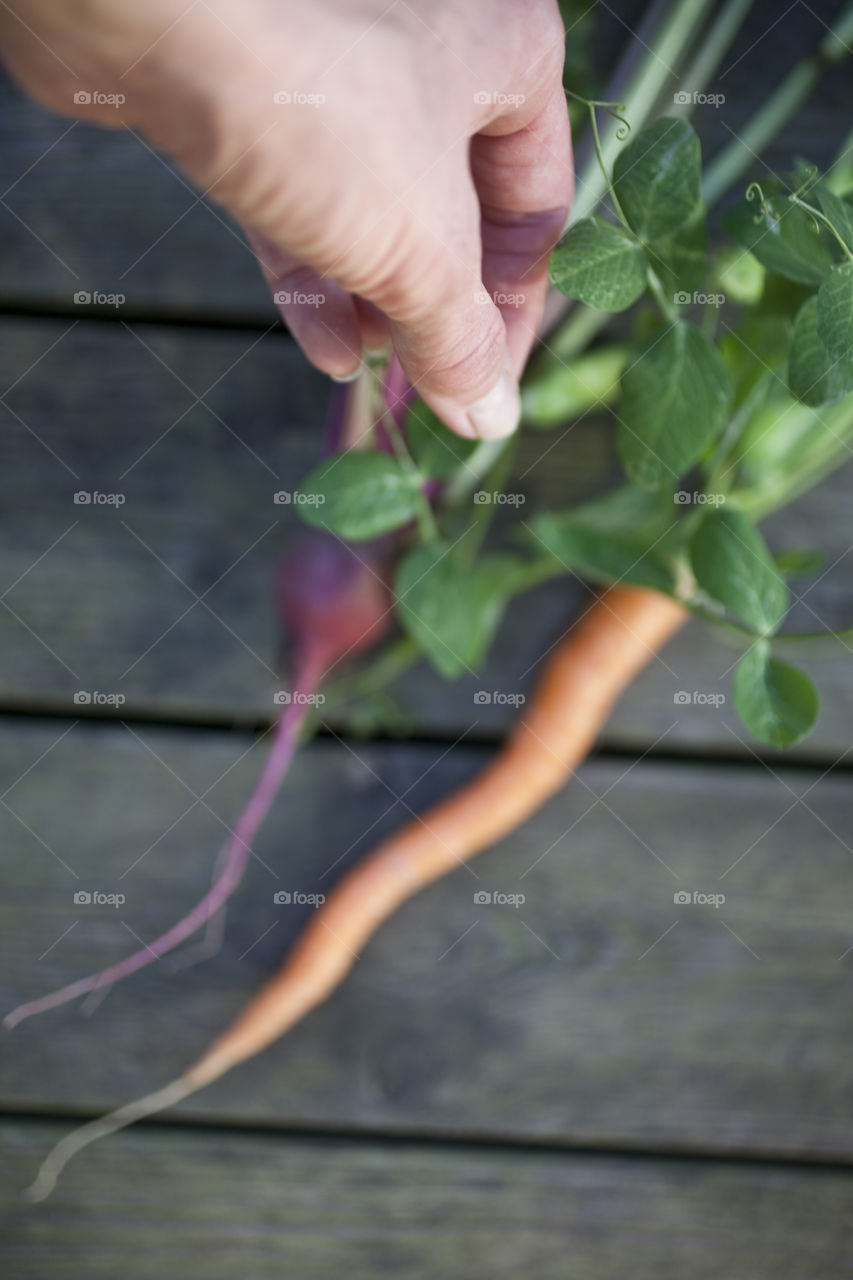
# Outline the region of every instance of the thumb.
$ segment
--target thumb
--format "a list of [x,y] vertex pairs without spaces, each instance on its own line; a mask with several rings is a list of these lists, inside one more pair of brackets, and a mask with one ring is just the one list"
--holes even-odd
[[368,295],[389,317],[394,347],[405,374],[427,404],[459,435],[487,440],[510,436],[518,426],[521,409],[518,382],[511,363],[503,317],[482,284],[482,253],[479,230],[479,208],[472,191],[470,230],[461,247],[458,220],[444,241],[422,220],[412,229],[412,248],[396,271],[387,274],[380,289]]

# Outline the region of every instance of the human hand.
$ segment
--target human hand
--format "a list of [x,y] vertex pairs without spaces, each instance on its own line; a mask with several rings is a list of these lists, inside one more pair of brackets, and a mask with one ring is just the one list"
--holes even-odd
[[[27,91],[53,110],[115,126],[128,123],[171,156],[194,181],[246,227],[273,292],[290,296],[279,304],[290,329],[312,363],[335,377],[356,372],[364,350],[392,342],[405,372],[427,403],[459,434],[494,439],[514,430],[519,412],[517,381],[541,318],[550,248],[563,229],[572,189],[569,125],[562,87],[563,30],[554,0],[484,0],[462,7],[445,0],[413,0],[388,7],[387,0],[211,0],[185,8],[175,0],[87,0],[73,8],[54,0],[12,0],[0,10],[0,41],[6,64]],[[124,97],[122,103],[74,101],[79,92]]]

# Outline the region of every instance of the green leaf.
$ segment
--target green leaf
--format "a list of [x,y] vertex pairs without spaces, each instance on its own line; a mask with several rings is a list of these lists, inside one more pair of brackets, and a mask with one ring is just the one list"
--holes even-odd
[[776,748],[787,748],[809,734],[817,719],[820,703],[817,691],[809,677],[798,668],[771,658],[766,644],[758,644],[743,656],[735,671],[733,689],[735,705],[746,728],[761,742]]
[[680,321],[654,333],[630,354],[623,378],[618,441],[620,454],[629,477],[637,484],[650,487],[675,478],[698,460],[723,429],[732,403],[733,383],[722,357],[712,342],[695,328]]
[[579,222],[569,230],[551,254],[549,269],[551,281],[567,297],[579,300],[599,311],[620,311],[631,305],[644,291],[647,281],[647,263],[640,245],[622,229],[596,217],[590,217]]
[[816,321],[818,334],[829,355],[835,359],[849,358],[853,352],[853,261],[847,261],[833,269],[818,291],[817,298]]
[[427,478],[444,478],[464,464],[478,447],[480,441],[466,439],[451,431],[423,401],[417,400],[409,408],[406,418],[406,437],[410,453],[423,476]]
[[312,470],[302,483],[298,491],[299,513],[307,524],[330,530],[345,539],[356,541],[373,538],[409,522],[417,513],[421,501],[419,476],[407,473],[397,460],[384,452],[364,450],[333,454]]
[[744,200],[724,213],[720,221],[725,231],[750,251],[768,271],[775,272],[795,282],[810,285],[819,285],[833,267],[833,258],[826,241],[810,214],[799,206],[790,203],[782,192],[765,194],[765,208],[762,213],[759,199]]
[[788,591],[763,538],[751,520],[742,512],[733,509],[711,512],[703,521],[693,538],[690,551],[693,570],[700,587],[752,630],[760,634],[771,633],[777,629],[786,611],[788,600]]
[[752,253],[738,245],[725,245],[717,252],[714,267],[715,282],[726,296],[735,302],[743,305],[754,306],[761,299],[765,284],[765,269]]
[[[694,293],[702,288],[707,276],[708,262],[706,213],[704,203],[700,201],[686,222],[674,232],[651,241],[646,247],[648,257],[666,292],[675,295],[682,292]],[[674,298],[676,302],[686,304],[687,300]]]
[[779,572],[786,576],[801,576],[816,573],[826,567],[826,557],[822,552],[811,548],[790,548],[775,555],[774,561]]
[[797,315],[788,357],[788,384],[791,394],[808,406],[814,408],[838,399],[853,389],[853,356],[837,359],[831,357],[819,335],[817,323],[817,296],[804,303]]
[[821,210],[833,225],[849,249],[853,250],[853,206],[845,199],[837,195],[821,183],[815,190],[816,198]]
[[413,549],[404,556],[398,567],[395,585],[398,615],[402,626],[443,677],[452,679],[477,667],[482,660],[501,617],[506,602],[514,589],[519,560],[507,555],[487,555],[472,566],[462,562],[444,545],[432,544]]
[[531,526],[540,547],[544,548],[567,568],[593,580],[610,583],[618,581],[651,588],[671,595],[675,588],[674,573],[663,552],[649,547],[642,538],[623,532],[601,532],[578,521],[571,512],[565,514],[545,513],[533,519]]
[[627,346],[609,343],[564,361],[556,360],[543,374],[535,370],[522,383],[522,415],[524,425],[539,428],[548,428],[566,423],[593,409],[606,407],[618,398],[621,376],[627,356]]
[[645,128],[617,155],[613,169],[614,189],[629,225],[645,241],[653,241],[674,231],[690,219],[700,199],[701,155],[698,137],[688,123],[682,119],[662,118]]

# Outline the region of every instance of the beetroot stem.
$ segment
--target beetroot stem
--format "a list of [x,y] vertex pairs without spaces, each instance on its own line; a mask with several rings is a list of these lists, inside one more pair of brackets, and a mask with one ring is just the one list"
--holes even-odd
[[318,685],[321,672],[317,662],[306,660],[302,665],[292,699],[278,720],[272,745],[261,776],[234,828],[225,847],[224,866],[210,889],[191,911],[153,942],[108,968],[75,981],[51,993],[17,1007],[4,1018],[3,1027],[10,1029],[29,1017],[64,1004],[78,997],[112,984],[149,965],[177,947],[204,925],[223,905],[234,891],[242,878],[251,852],[251,844],[287,774],[306,715],[311,706],[310,697]]

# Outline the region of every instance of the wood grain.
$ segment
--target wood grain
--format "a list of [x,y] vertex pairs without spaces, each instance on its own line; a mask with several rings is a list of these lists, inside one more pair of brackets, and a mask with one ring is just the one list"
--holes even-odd
[[[201,332],[164,326],[0,321],[0,386],[11,387],[0,410],[7,459],[0,481],[1,705],[73,713],[75,691],[120,693],[128,715],[254,723],[271,719],[280,679],[271,589],[277,557],[299,526],[293,505],[276,504],[275,494],[292,492],[318,455],[327,384],[283,337]],[[515,698],[530,692],[540,659],[589,599],[580,581],[568,576],[515,602],[482,669],[449,685],[422,666],[399,685],[414,728],[450,737],[505,732],[516,713]],[[714,639],[704,627],[692,626],[656,658],[622,699],[602,737],[605,744],[643,750],[654,743],[750,755],[731,708],[731,671],[739,652]],[[803,630],[849,624],[853,615],[849,584],[849,552],[853,538],[848,467],[767,523],[774,548],[819,546],[827,559],[819,578],[793,583],[797,597],[788,625]],[[610,483],[614,473],[609,427],[590,417],[563,433],[524,433],[514,481],[526,519],[540,506],[563,506]],[[823,694],[823,714],[817,731],[797,752],[802,758],[840,755],[848,747],[849,648],[840,646],[808,657]],[[74,503],[79,492],[122,496],[122,505]]]
[[[73,293],[82,290],[124,294],[123,313],[271,323],[276,314],[241,232],[221,210],[200,195],[165,158],[154,153],[134,132],[101,129],[49,113],[30,101],[0,72],[0,225],[4,252],[0,265],[0,303],[74,311]],[[839,9],[834,0],[816,0],[808,5],[791,5],[769,23],[763,6],[755,5],[707,91],[725,98],[721,105],[698,104],[691,119],[709,156],[740,133],[788,67],[818,44]],[[785,173],[800,156],[826,167],[843,140],[848,112],[848,67],[826,69],[812,95],[763,155],[770,172]],[[594,58],[602,91],[619,55],[635,31],[644,6],[634,2],[614,12],[598,5]],[[696,88],[673,79],[662,95],[659,111],[671,110],[672,91]]]
[[[160,1128],[123,1134],[84,1154],[67,1173],[51,1202],[18,1213],[0,1249],[8,1273],[20,1280],[40,1280],[57,1273],[65,1280],[137,1280],[176,1275],[195,1280],[238,1275],[254,1280],[290,1273],[311,1280],[342,1274],[365,1280],[388,1274],[423,1280],[535,1275],[552,1280],[576,1273],[588,1280],[716,1280],[721,1274],[736,1280],[809,1280],[846,1275],[853,1261],[849,1221],[850,1173],[545,1153],[444,1148],[183,1131]],[[38,1155],[62,1130],[52,1123],[4,1123],[0,1180],[7,1197],[28,1180]]]
[[[785,1152],[848,1158],[853,1152],[850,1099],[849,901],[853,890],[849,779],[812,771],[595,761],[516,835],[410,901],[369,943],[345,986],[282,1042],[183,1105],[179,1114],[271,1126],[348,1127],[714,1151]],[[4,958],[0,1006],[4,1011],[149,943],[199,896],[209,880],[217,848],[260,764],[245,735],[96,727],[23,723],[0,733],[0,770],[9,788],[0,811],[0,843],[8,871],[0,924]],[[230,908],[224,946],[214,961],[172,974],[164,961],[116,988],[88,1019],[69,1006],[22,1024],[9,1035],[0,1088],[5,1106],[37,1112],[57,1104],[93,1112],[156,1087],[186,1067],[279,962],[311,906],[275,904],[274,892],[322,893],[378,836],[447,791],[485,761],[487,748],[317,744],[305,752],[256,846],[257,857]],[[80,889],[127,895],[121,907],[75,904]],[[725,904],[674,903],[678,891],[725,895]],[[480,891],[526,895],[524,904],[475,902]]]

